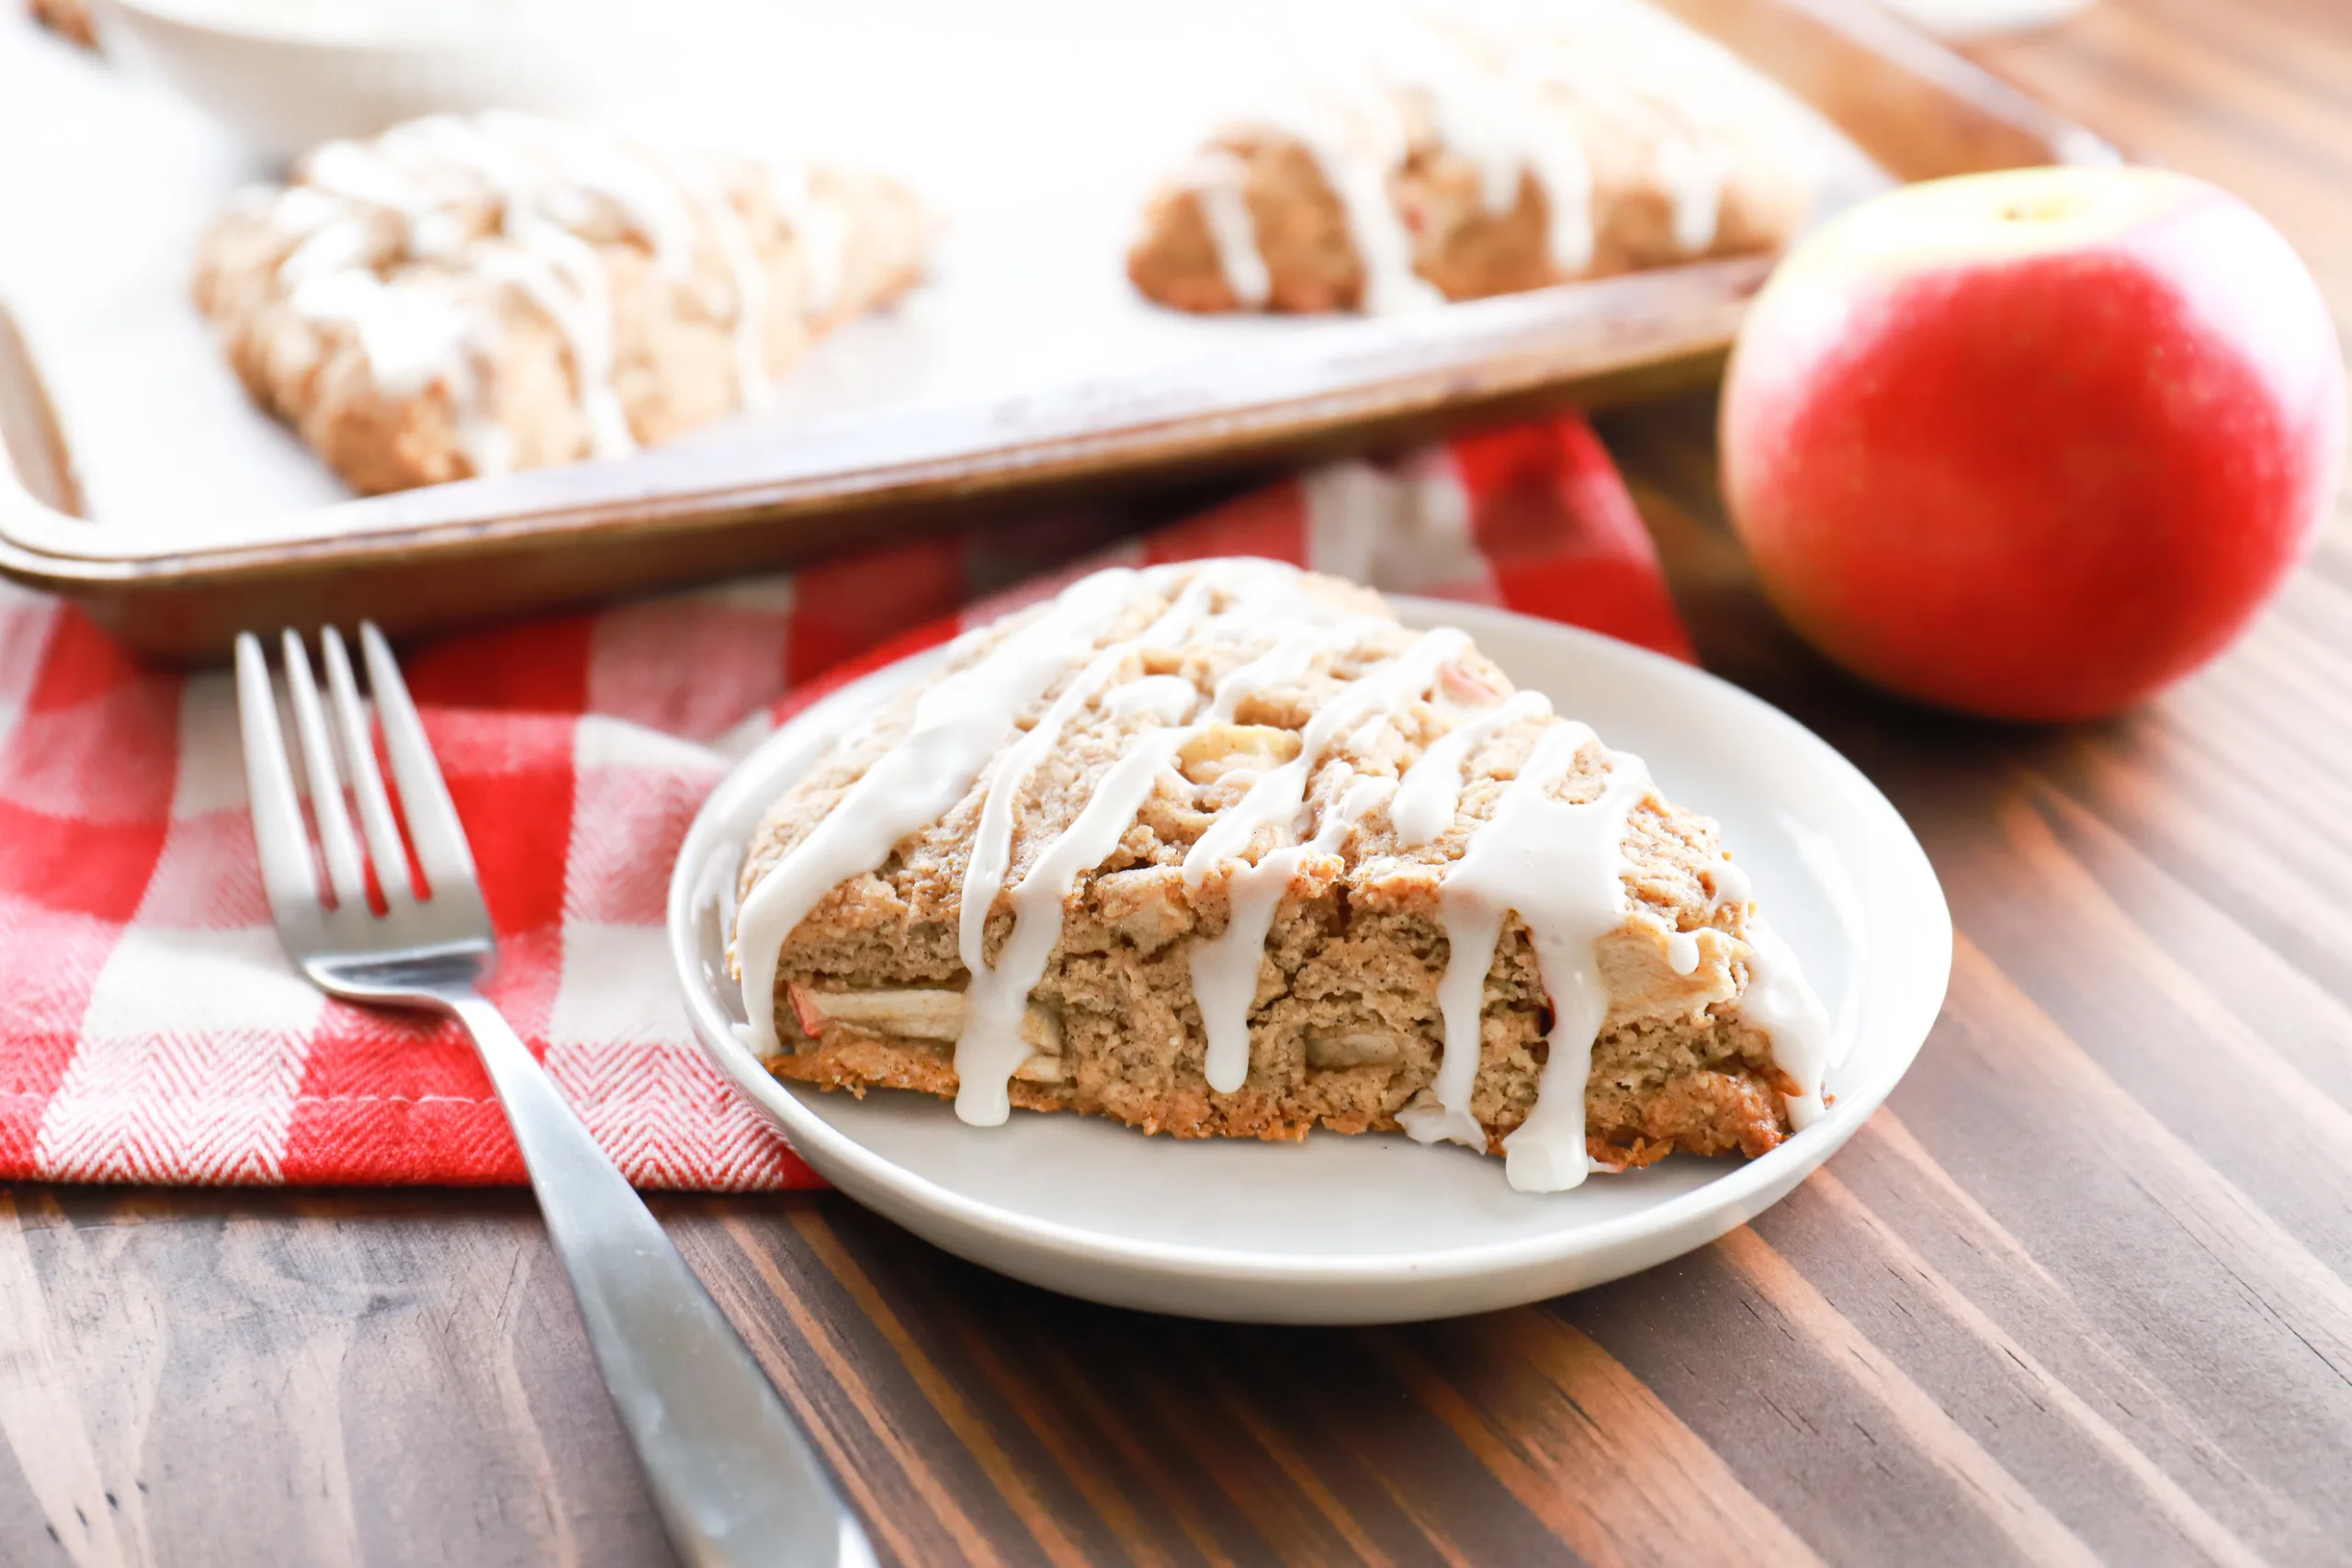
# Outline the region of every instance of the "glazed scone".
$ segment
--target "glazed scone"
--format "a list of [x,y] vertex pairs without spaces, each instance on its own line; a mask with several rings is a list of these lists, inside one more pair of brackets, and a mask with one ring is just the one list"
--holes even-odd
[[1096,574],[1041,607],[970,635],[949,652],[945,672],[835,745],[764,817],[741,874],[734,953],[753,1043],[778,1077],[857,1091],[888,1087],[952,1097],[967,1122],[999,1123],[1012,1107],[1102,1114],[1149,1132],[1296,1140],[1313,1130],[1398,1130],[1506,1155],[1512,1185],[1546,1191],[1672,1152],[1763,1154],[1819,1110],[1828,1028],[1793,959],[1763,925],[1712,823],[1661,799],[1643,766],[1511,684],[1458,630],[1409,631],[1370,592],[1268,562],[1231,560]]
[[1225,130],[1153,197],[1128,258],[1129,278],[1147,298],[1187,311],[1377,311],[1501,294],[1705,257],[1778,248],[1796,233],[1812,206],[1815,165],[1787,101],[1726,52],[1632,5],[1589,3],[1544,25],[1507,29],[1456,21],[1418,29],[1303,92],[1291,115]]
[[767,400],[773,381],[822,331],[893,299],[919,276],[928,225],[909,193],[878,176],[657,150],[594,130],[510,113],[413,120],[367,142],[328,142],[299,161],[287,186],[243,192],[202,241],[193,292],[239,377],[258,402],[288,423],[353,489],[368,493],[628,452]]

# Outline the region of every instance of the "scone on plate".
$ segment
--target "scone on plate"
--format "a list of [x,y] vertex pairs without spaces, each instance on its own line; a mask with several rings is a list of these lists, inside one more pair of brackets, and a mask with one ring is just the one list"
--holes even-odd
[[1192,312],[1382,310],[1491,296],[1700,258],[1777,248],[1794,235],[1812,206],[1815,164],[1792,104],[1727,52],[1634,5],[1591,3],[1513,29],[1457,20],[1356,41],[1363,53],[1329,65],[1283,114],[1227,127],[1165,184],[1151,202],[1127,259],[1130,279],[1147,298]]
[[287,185],[243,192],[201,242],[194,295],[250,394],[289,424],[357,491],[379,491],[628,452],[767,400],[773,381],[823,331],[895,298],[919,276],[928,225],[910,194],[881,176],[655,149],[594,129],[508,113],[413,120],[366,142],[328,142],[298,162]]
[[1458,630],[1410,631],[1369,591],[1267,561],[1230,560],[1101,573],[954,645],[940,675],[837,743],[765,816],[741,874],[734,952],[753,1044],[779,1077],[858,1092],[884,1087],[952,1097],[966,1122],[1001,1123],[1012,1107],[1106,1115],[1148,1132],[1277,1139],[1390,1129],[1506,1156],[1513,1186],[1551,1191],[1677,1150],[1760,1155],[1820,1111],[1829,1028],[1794,959],[1758,918],[1713,824],[1662,799],[1643,764],[1510,682]]

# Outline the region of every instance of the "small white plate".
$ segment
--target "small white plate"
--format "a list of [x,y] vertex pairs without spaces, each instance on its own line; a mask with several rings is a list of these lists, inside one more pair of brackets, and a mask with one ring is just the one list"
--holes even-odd
[[1890,804],[1852,764],[1784,714],[1701,671],[1601,637],[1487,608],[1395,597],[1411,626],[1460,625],[1519,684],[1542,691],[1617,748],[1644,755],[1668,797],[1717,818],[1773,921],[1803,961],[1849,1050],[1828,1081],[1838,1101],[1825,1117],[1763,1158],[1743,1163],[1676,1156],[1638,1173],[1598,1174],[1567,1194],[1527,1195],[1507,1186],[1501,1160],[1389,1135],[1313,1135],[1301,1145],[1148,1137],[1101,1118],[1020,1113],[1001,1128],[970,1128],[932,1098],[881,1090],[863,1100],[776,1081],[737,1037],[741,998],[724,972],[724,938],[741,849],[763,811],[841,729],[933,665],[937,654],[920,655],[847,687],[784,727],[719,784],[688,833],[670,891],[672,951],[695,1030],[711,1056],[817,1170],[852,1197],[956,1255],[1042,1286],[1103,1303],[1209,1318],[1310,1324],[1396,1322],[1497,1309],[1587,1287],[1676,1258],[1757,1215],[1816,1168],[1882,1103],[1914,1058],[1939,1009],[1949,977],[1952,934],[1943,894],[1920,846]]

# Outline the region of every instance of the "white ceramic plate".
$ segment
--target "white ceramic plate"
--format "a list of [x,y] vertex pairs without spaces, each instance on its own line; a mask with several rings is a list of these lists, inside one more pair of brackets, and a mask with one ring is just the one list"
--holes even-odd
[[1412,626],[1459,625],[1520,684],[1542,691],[1617,748],[1644,755],[1668,796],[1714,818],[1825,999],[1848,1054],[1828,1080],[1838,1101],[1824,1118],[1766,1156],[1745,1164],[1676,1156],[1638,1173],[1598,1174],[1568,1194],[1524,1195],[1507,1186],[1501,1160],[1389,1135],[1314,1135],[1299,1145],[1148,1137],[1100,1118],[1019,1113],[1004,1127],[970,1128],[932,1098],[884,1091],[861,1100],[775,1080],[737,1037],[741,998],[724,973],[724,936],[741,851],[762,812],[841,729],[935,662],[921,655],[854,684],[795,719],[748,758],[708,799],[686,839],[670,892],[673,954],[696,1032],[714,1060],[819,1171],[852,1197],[957,1255],[1056,1291],[1125,1306],[1220,1319],[1322,1324],[1403,1321],[1496,1309],[1597,1284],[1679,1256],[1758,1214],[1823,1163],[1883,1101],[1913,1060],[1942,1003],[1952,939],[1944,896],[1921,848],[1891,805],[1848,761],[1777,709],[1702,671],[1604,637],[1491,609],[1397,597],[1398,613]]

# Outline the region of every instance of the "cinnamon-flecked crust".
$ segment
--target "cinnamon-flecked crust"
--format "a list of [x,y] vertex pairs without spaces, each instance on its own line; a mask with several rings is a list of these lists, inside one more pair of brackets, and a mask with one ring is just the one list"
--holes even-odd
[[[1302,574],[1302,591],[1379,614],[1360,639],[1295,682],[1244,704],[1234,723],[1167,769],[1114,854],[1078,881],[1065,905],[1062,939],[1031,999],[1057,1028],[1057,1049],[1039,1049],[1010,1085],[1015,1107],[1103,1115],[1152,1134],[1294,1140],[1318,1127],[1340,1133],[1396,1130],[1398,1112],[1432,1084],[1442,1049],[1437,988],[1447,953],[1438,886],[1547,727],[1564,720],[1535,717],[1501,729],[1467,757],[1458,820],[1431,844],[1404,848],[1384,807],[1370,813],[1335,854],[1306,856],[1290,882],[1267,942],[1250,1021],[1250,1071],[1233,1093],[1210,1089],[1190,970],[1191,953],[1225,927],[1228,900],[1222,869],[1189,890],[1178,868],[1186,850],[1343,681],[1398,653],[1415,639],[1366,590]],[[1594,1158],[1612,1168],[1646,1164],[1670,1152],[1763,1154],[1789,1133],[1785,1080],[1764,1033],[1741,1019],[1747,909],[1711,822],[1650,793],[1631,812],[1624,840],[1627,918],[1601,942],[1600,966],[1611,998],[1587,1090],[1588,1142]],[[826,998],[847,993],[957,993],[968,981],[956,950],[961,886],[985,791],[977,784],[942,819],[900,841],[884,866],[833,888],[785,943],[775,997],[778,1077],[859,1093],[883,1087],[953,1097],[957,1087],[950,1030],[914,1039],[828,1016]],[[1512,919],[1488,971],[1472,1111],[1495,1153],[1534,1105],[1549,1010],[1525,929]],[[1397,776],[1436,739],[1511,691],[1507,678],[1474,649],[1447,669],[1432,692],[1344,738],[1325,755],[1307,793],[1317,819],[1353,776]],[[1094,707],[1071,727],[1019,802],[1008,887],[1083,807],[1096,779],[1155,718],[1116,718]],[[907,728],[912,694],[785,793],[756,830],[741,881],[746,894]],[[1178,674],[1205,691],[1286,629],[1269,626],[1255,642],[1193,639],[1136,658],[1134,674]],[[1588,741],[1555,793],[1571,801],[1597,796],[1611,766],[1599,743]],[[1099,643],[1134,634],[1182,588],[1181,577],[1143,596]],[[1679,975],[1668,955],[1670,931],[1692,936],[1699,963]],[[989,920],[991,959],[1012,925],[1008,896]],[[1002,627],[960,649],[957,663],[982,656]]]
[[[290,425],[352,489],[366,495],[475,477],[455,392],[446,378],[414,389],[384,385],[351,321],[298,310],[279,269],[308,235],[274,219],[277,204],[308,182],[307,161],[296,164],[287,186],[249,191],[221,214],[200,242],[192,291],[230,364],[254,401]],[[610,301],[615,393],[637,446],[653,446],[739,411],[742,399],[734,336],[736,280],[706,214],[699,213],[690,265],[679,272],[658,266],[646,238],[620,221],[583,225]],[[878,175],[810,169],[811,195],[841,216],[837,279],[822,310],[812,310],[812,246],[778,199],[767,170],[749,160],[700,154],[693,162],[740,218],[763,288],[763,364],[779,376],[825,331],[893,300],[921,278],[930,221],[907,189]],[[591,456],[592,433],[564,333],[524,291],[404,252],[396,225],[381,224],[367,265],[389,284],[447,288],[484,309],[491,325],[472,348],[487,416],[511,446],[510,468],[545,467]],[[486,190],[448,215],[466,237],[494,233],[502,220],[498,201]]]

